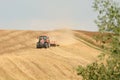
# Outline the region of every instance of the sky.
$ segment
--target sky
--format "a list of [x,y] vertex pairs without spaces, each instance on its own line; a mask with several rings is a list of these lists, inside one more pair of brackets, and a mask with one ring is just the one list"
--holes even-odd
[[82,30],[93,31],[97,31],[98,29],[94,21],[97,17],[97,13],[95,12],[94,11],[92,7],[93,3],[94,0],[0,0],[0,29],[9,29],[16,30],[14,29],[21,30],[50,30],[64,28],[68,28]]

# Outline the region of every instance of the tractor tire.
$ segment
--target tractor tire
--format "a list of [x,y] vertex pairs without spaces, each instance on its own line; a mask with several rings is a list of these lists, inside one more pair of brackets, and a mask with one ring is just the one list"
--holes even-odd
[[45,43],[45,48],[49,48],[49,44],[47,43]]
[[48,42],[48,47],[49,49],[50,45]]
[[39,46],[37,42],[36,48],[39,48]]

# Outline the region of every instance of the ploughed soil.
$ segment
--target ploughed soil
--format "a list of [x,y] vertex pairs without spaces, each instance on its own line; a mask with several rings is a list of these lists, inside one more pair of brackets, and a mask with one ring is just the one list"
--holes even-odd
[[[92,62],[97,60],[97,56],[102,52],[98,50],[97,47],[84,40],[79,36],[81,36],[89,40],[93,40],[91,37],[80,31],[76,31],[64,29],[63,30],[47,31],[26,31],[20,30],[0,30],[0,80],[81,80],[81,77],[77,75],[76,69],[78,65],[86,66],[88,64],[92,63]],[[38,40],[38,36],[40,36],[41,35],[47,35],[50,37],[51,41],[56,41],[56,45],[57,44],[61,45],[56,47],[51,47],[47,49],[43,48],[41,49],[37,49],[36,47],[36,43]]]

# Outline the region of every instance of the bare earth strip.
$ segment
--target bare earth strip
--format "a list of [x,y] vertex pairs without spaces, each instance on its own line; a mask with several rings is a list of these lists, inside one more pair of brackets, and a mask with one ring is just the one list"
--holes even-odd
[[[75,38],[80,38],[75,36],[74,35],[74,31],[68,30],[59,30],[46,32],[32,31],[10,31],[0,30],[0,80],[81,80],[81,77],[77,76],[76,72],[76,68],[78,65],[82,65],[85,66],[96,60],[97,60],[97,56],[99,55],[100,51],[85,44],[77,39]],[[60,46],[56,47],[51,47],[48,49],[36,49],[36,47],[37,37],[42,34],[46,34],[50,36],[50,38],[56,40],[57,42]]]

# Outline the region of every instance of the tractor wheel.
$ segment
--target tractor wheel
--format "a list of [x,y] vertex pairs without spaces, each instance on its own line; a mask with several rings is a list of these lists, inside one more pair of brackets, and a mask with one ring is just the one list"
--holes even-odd
[[45,43],[45,48],[49,48],[49,44],[47,43]]
[[48,47],[49,49],[50,45],[48,42]]
[[37,42],[36,48],[39,48],[39,46]]

